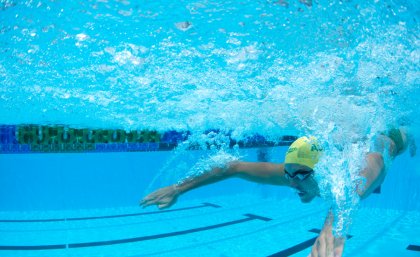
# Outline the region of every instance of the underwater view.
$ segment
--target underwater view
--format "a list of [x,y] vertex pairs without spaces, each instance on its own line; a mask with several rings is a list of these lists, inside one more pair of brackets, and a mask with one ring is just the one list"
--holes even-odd
[[0,0],[0,256],[40,256],[45,257],[68,256],[220,256],[418,256],[420,249],[420,162],[417,147],[420,143],[420,2],[415,0],[314,0],[208,1],[91,0],[85,1],[43,0]]

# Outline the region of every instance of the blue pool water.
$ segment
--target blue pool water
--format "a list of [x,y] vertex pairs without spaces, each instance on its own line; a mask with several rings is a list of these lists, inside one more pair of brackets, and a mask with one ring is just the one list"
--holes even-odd
[[[235,179],[224,181],[192,192],[181,197],[176,205],[162,213],[155,208],[142,209],[136,205],[149,186],[152,179],[170,156],[169,152],[149,152],[143,153],[37,154],[16,154],[0,155],[2,205],[0,212],[0,256],[195,256],[199,253],[204,256],[269,256],[275,254],[279,256],[306,256],[322,224],[329,207],[328,201],[317,199],[309,204],[302,204],[293,191],[287,188],[256,184]],[[396,160],[378,194],[374,194],[364,201],[354,217],[348,234],[352,236],[346,243],[344,256],[377,256],[386,252],[393,256],[418,256],[418,251],[407,250],[408,245],[417,246],[420,242],[418,222],[420,218],[420,208],[418,199],[420,176],[411,170],[419,161],[406,155]],[[269,150],[272,161],[280,161],[287,147],[280,147]],[[257,161],[257,150],[251,149],[240,152],[249,161]],[[250,219],[246,214],[256,215],[271,220]],[[158,187],[166,183],[161,181],[153,186]],[[36,250],[30,247],[42,247]],[[57,249],[47,247],[62,247]]]
[[[0,256],[229,256],[307,256],[331,203],[331,199],[317,199],[310,204],[301,204],[293,190],[232,179],[189,192],[166,212],[137,207],[139,200],[154,189],[174,183],[185,177],[202,173],[211,162],[219,165],[236,158],[251,161],[261,160],[258,148],[242,149],[228,147],[230,140],[243,140],[254,134],[273,141],[284,135],[300,136],[309,134],[317,136],[325,146],[327,163],[320,163],[320,174],[331,173],[345,185],[349,185],[345,178],[356,173],[373,137],[391,126],[407,125],[419,143],[420,48],[419,33],[420,4],[414,0],[361,1],[292,1],[128,1],[64,1],[0,0],[0,128],[31,124],[35,126],[64,126],[76,129],[141,131],[152,130],[164,135],[175,130],[189,137],[172,151],[143,152],[152,149],[138,143],[135,148],[117,148],[106,144],[96,148],[106,151],[40,153],[10,138],[18,135],[0,134]],[[418,256],[420,245],[420,168],[419,154],[413,158],[406,152],[394,161],[380,190],[355,208],[343,256]],[[286,146],[265,148],[268,161],[283,162]],[[326,196],[348,196],[349,192],[326,185],[323,189]],[[191,144],[205,146],[211,150],[188,150]],[[337,207],[348,206],[346,201]],[[23,150],[13,154],[15,148]]]

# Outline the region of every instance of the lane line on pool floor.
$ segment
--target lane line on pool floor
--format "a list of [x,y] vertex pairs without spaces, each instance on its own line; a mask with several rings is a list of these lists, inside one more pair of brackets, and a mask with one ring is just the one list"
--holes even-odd
[[[85,227],[69,227],[61,228],[45,229],[45,227],[37,229],[5,229],[7,230],[0,229],[0,233],[3,232],[38,232],[43,231],[41,232],[50,231],[65,231],[85,229],[92,230],[100,228],[108,228],[125,226],[136,225],[143,223],[149,223],[150,221],[145,222],[141,221],[134,222],[125,222],[124,224],[118,223],[120,224],[113,224],[101,225]],[[217,209],[222,210],[221,212],[228,212],[229,214],[233,210],[248,209],[247,207],[252,207],[254,210],[256,206],[265,205],[269,205],[273,201],[263,201],[256,203],[250,204],[233,207],[228,205],[228,206],[222,208],[221,206],[216,204],[205,202],[206,205],[213,206]],[[190,214],[183,215],[182,218],[191,217],[197,216],[197,215],[201,216],[204,214],[199,212],[198,213],[194,212]],[[172,220],[174,218],[160,218],[159,221]],[[216,212],[220,212],[216,210],[211,212],[213,214]],[[248,212],[245,210],[243,210],[243,212]],[[209,213],[205,213],[206,215]]]
[[[285,257],[290,256],[306,249],[307,248],[311,247],[315,242],[318,236],[312,238],[293,246],[276,253],[268,256],[266,257]],[[318,233],[318,234],[322,231],[319,229],[314,228],[314,229],[309,230],[309,232]],[[349,239],[353,237],[352,235],[346,235],[347,239]]]
[[412,251],[420,251],[420,246],[418,245],[408,245],[406,249]]
[[180,208],[168,210],[153,211],[149,212],[135,213],[127,214],[113,215],[103,216],[89,217],[67,218],[45,219],[16,220],[0,220],[1,223],[21,223],[42,222],[55,222],[74,221],[87,220],[100,219],[119,218],[124,217],[139,216],[157,214],[180,211],[195,209],[208,207],[221,208],[221,206],[215,204],[209,203],[202,203],[202,205],[189,207]]
[[252,214],[244,214],[247,218],[231,221],[213,225],[191,229],[172,232],[154,235],[137,237],[132,238],[122,239],[103,241],[93,242],[79,243],[65,244],[49,245],[27,246],[0,246],[0,250],[50,250],[55,249],[74,248],[78,248],[110,245],[137,242],[151,240],[194,233],[218,228],[246,222],[254,220],[270,221],[273,219]]

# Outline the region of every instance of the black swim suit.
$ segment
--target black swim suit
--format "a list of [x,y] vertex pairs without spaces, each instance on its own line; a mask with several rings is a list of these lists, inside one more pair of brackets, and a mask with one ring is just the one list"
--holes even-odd
[[401,132],[399,129],[392,128],[394,129],[390,129],[386,135],[394,142],[397,150],[397,153],[400,153],[404,148],[404,144]]

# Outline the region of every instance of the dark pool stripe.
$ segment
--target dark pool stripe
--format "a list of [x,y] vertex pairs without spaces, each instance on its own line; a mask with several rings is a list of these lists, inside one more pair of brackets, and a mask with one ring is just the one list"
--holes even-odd
[[227,222],[209,226],[192,229],[174,232],[155,235],[138,237],[125,239],[105,241],[85,243],[71,244],[68,245],[69,248],[78,248],[85,247],[100,246],[118,244],[137,242],[157,239],[181,235],[199,232],[218,228],[232,225],[258,219],[265,221],[271,220],[271,219],[251,214],[245,214],[248,218]]
[[420,246],[416,245],[410,245],[405,249],[409,250],[414,251],[420,251]]
[[220,206],[208,203],[203,203],[202,205],[198,206],[189,207],[181,208],[166,210],[155,211],[138,213],[130,214],[113,215],[107,216],[87,217],[77,218],[67,218],[68,221],[83,220],[99,219],[118,218],[122,217],[139,216],[157,214],[171,212],[181,211],[195,209],[206,207],[211,207],[220,208]]
[[20,222],[24,223],[35,222],[53,222],[72,221],[83,220],[102,219],[117,218],[135,216],[139,216],[157,214],[171,212],[181,211],[201,208],[208,207],[221,208],[218,205],[209,203],[203,203],[202,205],[175,209],[165,210],[146,212],[129,214],[113,215],[105,216],[87,217],[71,218],[49,219],[42,219],[20,220],[0,220],[0,222],[5,223]]
[[211,206],[215,208],[221,208],[221,206],[215,204],[209,203],[203,203],[203,205]]
[[267,257],[284,257],[292,255],[297,253],[313,245],[317,238],[318,237],[314,237],[310,239],[291,247],[269,256]]
[[173,232],[154,235],[123,239],[115,240],[93,242],[81,243],[70,244],[52,245],[24,246],[0,246],[0,250],[48,250],[55,249],[74,248],[78,248],[110,245],[137,242],[157,239],[188,234],[193,233],[219,228],[250,221],[255,220],[269,221],[272,219],[252,214],[245,214],[246,218],[241,219],[222,223],[209,226],[196,228],[192,229]]
[[[269,257],[286,257],[297,253],[304,250],[305,249],[312,246],[315,242],[317,238],[318,237],[314,237],[310,239],[300,243],[296,245],[276,253],[268,256]],[[319,229],[314,228],[314,229],[309,230],[309,232],[318,233],[319,233],[322,231]],[[349,239],[352,237],[351,235],[347,235],[347,239]]]
[[0,246],[0,250],[50,250],[65,249],[67,245],[63,244],[59,244],[61,245],[49,245],[31,246]]
[[22,223],[39,222],[62,222],[66,220],[65,218],[62,218],[58,219],[39,219],[21,220],[0,220],[0,223]]

